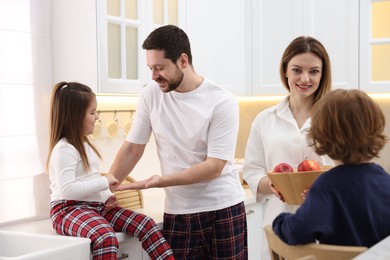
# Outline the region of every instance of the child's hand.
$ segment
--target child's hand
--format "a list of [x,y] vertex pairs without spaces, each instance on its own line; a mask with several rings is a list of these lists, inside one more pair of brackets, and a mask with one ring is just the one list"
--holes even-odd
[[119,185],[119,181],[112,175],[111,174],[107,174],[103,176],[106,177],[109,183],[109,187],[112,193],[113,192],[114,192]]
[[118,206],[118,202],[117,198],[114,194],[112,195],[106,200],[105,204],[105,208],[108,210],[109,210],[117,206]]
[[283,202],[285,202],[285,201],[282,194],[280,193],[272,183],[273,182],[269,182],[270,188],[273,193]]
[[309,189],[305,189],[301,194],[302,198],[305,199],[306,199],[307,195],[308,195]]

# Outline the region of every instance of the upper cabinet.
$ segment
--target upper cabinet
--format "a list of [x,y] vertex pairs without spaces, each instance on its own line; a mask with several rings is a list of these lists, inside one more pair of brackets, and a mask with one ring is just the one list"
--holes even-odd
[[355,0],[340,1],[336,0],[317,1],[303,0],[278,0],[266,1],[250,0],[246,1],[228,0],[217,0],[213,1],[201,0],[187,0],[187,28],[193,47],[195,68],[202,74],[207,76],[236,95],[262,95],[283,94],[287,92],[282,86],[279,76],[279,63],[284,50],[293,39],[302,35],[312,36],[320,40],[328,50],[332,63],[334,88],[358,88],[358,73],[359,65],[358,61],[359,33],[359,2]]
[[52,0],[51,3],[52,53],[52,68],[53,82],[56,83],[60,81],[76,81],[88,85],[96,92],[98,89],[98,59],[96,15],[96,0]]
[[146,65],[142,50],[142,40],[147,36],[149,23],[147,15],[147,1],[128,0],[124,1],[118,0],[97,1],[97,14],[99,58],[99,92],[116,93],[139,93],[142,88],[142,85],[146,83]]
[[319,40],[327,50],[331,60],[333,88],[358,88],[358,72],[359,66],[358,62],[359,32],[359,3],[355,0],[347,0],[343,1],[335,0],[318,1],[304,0],[291,1],[287,0],[259,1],[253,0],[253,29],[253,61],[252,74],[254,75],[253,90],[253,95],[268,94],[278,94],[286,91],[282,86],[279,74],[279,64],[283,53],[288,44],[299,35],[311,36]]
[[118,93],[135,94],[140,93],[143,86],[151,80],[145,59],[145,53],[142,48],[143,41],[152,30],[164,24],[175,24],[179,26],[184,17],[178,13],[185,14],[183,7],[179,0],[73,0],[52,0],[52,9],[53,81],[78,81],[88,85],[96,92],[105,93]]
[[186,0],[186,28],[184,28],[190,38],[194,69],[203,76],[210,79],[231,92],[236,95],[244,95],[251,93],[252,85],[252,77],[250,69],[252,65],[252,47],[251,36],[252,32],[251,1],[227,0]]
[[145,54],[141,44],[151,31],[160,26],[166,24],[170,24],[179,25],[179,13],[184,14],[184,11],[179,12],[179,8],[183,8],[179,0],[102,0],[98,2],[97,10],[99,58],[99,92],[120,93],[140,93],[142,87],[150,81],[149,71],[146,65]]
[[390,19],[390,0],[360,0],[360,54],[360,88],[371,93],[390,92]]
[[190,37],[195,71],[214,81],[236,95],[264,95],[285,94],[286,90],[282,86],[279,76],[279,63],[284,50],[293,39],[302,35],[312,36],[320,40],[328,51],[331,60],[333,84],[334,88],[360,88],[368,92],[389,92],[390,74],[390,33],[387,26],[390,22],[390,0],[315,0],[244,0],[82,0],[52,0],[53,81],[67,80],[76,80],[91,86],[96,92],[111,93],[139,93],[144,85],[151,81],[150,72],[146,64],[145,53],[141,46],[143,41],[152,30],[164,24],[175,24],[184,29]]

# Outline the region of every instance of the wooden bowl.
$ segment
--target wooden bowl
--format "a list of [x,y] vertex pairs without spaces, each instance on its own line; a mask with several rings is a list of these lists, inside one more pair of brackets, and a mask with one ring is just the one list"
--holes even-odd
[[276,188],[283,196],[287,204],[294,205],[298,205],[302,204],[304,200],[301,195],[304,190],[310,188],[314,181],[323,173],[332,168],[328,166],[322,166],[321,170],[315,171],[293,172],[275,172],[277,173],[271,172],[267,173],[267,175],[270,179],[272,183]]

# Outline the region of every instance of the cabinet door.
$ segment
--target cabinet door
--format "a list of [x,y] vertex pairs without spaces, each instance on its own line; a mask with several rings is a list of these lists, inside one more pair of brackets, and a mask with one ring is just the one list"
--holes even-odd
[[186,0],[186,31],[190,39],[193,58],[194,69],[203,76],[210,79],[226,89],[236,95],[244,95],[251,91],[251,85],[250,70],[246,70],[250,65],[251,54],[250,41],[248,41],[251,31],[249,11],[249,5],[251,1],[223,0]]
[[148,22],[147,15],[152,12],[147,8],[148,1],[113,1],[104,0],[98,1],[97,10],[97,22],[99,34],[98,42],[99,46],[99,92],[108,93],[139,93],[146,82],[146,70],[145,55],[141,46],[148,33]]
[[361,89],[371,93],[388,93],[390,90],[390,37],[389,22],[390,24],[390,1],[388,0],[377,1],[371,0],[360,0],[360,87]]
[[61,0],[51,0],[52,22],[52,64],[53,82],[66,81],[76,81],[88,85],[95,91],[97,91],[98,74],[97,51],[96,8],[96,0],[69,0],[65,1]]
[[307,9],[311,14],[305,18],[305,27],[304,34],[311,35],[321,41],[327,50],[331,60],[333,89],[338,88],[350,89],[359,87],[359,1],[353,0],[338,1],[340,0],[312,1],[306,0]]
[[274,0],[272,1],[253,1],[253,9],[257,16],[254,14],[253,26],[255,29],[253,32],[253,56],[255,57],[253,61],[253,92],[255,95],[264,94],[277,94],[286,93],[281,83],[279,73],[279,64],[283,53],[288,44],[295,38],[302,35],[306,35],[314,37],[323,43],[329,54],[332,66],[332,79],[334,88],[358,88],[358,70],[359,66],[358,62],[359,32],[359,2],[354,0],[338,1],[340,0],[321,0],[317,1],[303,0],[292,1],[286,0]]
[[250,260],[261,259],[261,253],[260,248],[262,241],[263,232],[262,225],[262,204],[257,203],[253,203],[245,206],[246,208],[247,225],[248,231],[248,259]]
[[161,0],[157,1],[147,0],[117,1],[99,0],[97,6],[99,39],[99,92],[106,93],[114,93],[137,94],[141,92],[144,85],[151,81],[151,76],[148,68],[146,64],[145,52],[142,48],[142,43],[152,30],[164,24],[173,24],[177,25],[183,21],[185,12],[181,11],[184,5],[178,0]]
[[122,259],[131,260],[140,260],[144,259],[143,256],[143,251],[141,243],[136,237],[133,237],[125,240],[119,244],[119,248],[118,257],[124,256],[124,254],[128,255],[128,257]]
[[303,25],[304,5],[303,0],[290,1],[288,0],[274,0],[270,1],[253,1],[253,59],[253,65],[252,69],[253,79],[253,95],[268,94],[286,94],[286,89],[282,86],[279,75],[279,63],[284,50],[287,46],[294,38],[303,33]]

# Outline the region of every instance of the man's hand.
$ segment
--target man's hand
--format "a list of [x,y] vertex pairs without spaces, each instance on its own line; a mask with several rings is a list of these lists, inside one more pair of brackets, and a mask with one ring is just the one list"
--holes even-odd
[[119,186],[116,190],[118,191],[127,190],[132,190],[136,189],[136,190],[152,188],[161,187],[160,184],[161,176],[159,175],[154,175],[144,180],[138,181],[131,183],[124,184]]

